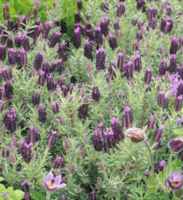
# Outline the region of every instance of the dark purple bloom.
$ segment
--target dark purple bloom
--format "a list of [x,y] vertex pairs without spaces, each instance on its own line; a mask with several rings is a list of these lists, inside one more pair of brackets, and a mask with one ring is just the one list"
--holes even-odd
[[114,116],[111,120],[111,127],[114,134],[115,141],[118,142],[120,142],[118,141],[124,138],[124,134],[123,133],[121,124],[120,124],[118,119],[115,117]]
[[159,162],[155,163],[154,167],[154,171],[157,173],[158,173],[164,170],[166,166],[166,161],[164,160],[160,160]]
[[44,105],[40,104],[38,107],[38,111],[37,109],[38,113],[39,121],[43,123],[45,123],[47,118],[47,114],[46,109]]
[[52,89],[52,91],[56,89],[56,84],[55,80],[54,80],[52,75],[50,74],[48,74],[46,78],[47,84],[47,89],[51,91]]
[[41,53],[37,53],[34,60],[33,65],[33,67],[37,70],[41,68],[43,61],[43,55]]
[[6,55],[6,46],[5,45],[1,45],[0,43],[0,60],[3,61],[5,59]]
[[23,49],[19,49],[18,51],[17,49],[16,56],[16,60],[17,64],[21,66],[25,66],[27,63],[27,52]]
[[177,190],[182,188],[183,184],[183,177],[182,172],[178,172],[179,171],[175,172],[172,172],[168,178],[167,177],[166,183],[165,183],[167,187],[173,190]]
[[149,21],[150,21],[155,18],[156,18],[158,12],[156,8],[148,8],[147,11],[147,16]]
[[30,188],[30,183],[26,180],[24,180],[21,184],[21,189],[25,192],[29,192]]
[[173,27],[173,20],[171,18],[167,17],[165,19],[164,17],[161,21],[161,23],[160,28],[162,32],[167,33],[171,32],[171,31]]
[[9,81],[7,81],[4,85],[4,97],[8,99],[11,99],[13,95],[13,87],[11,82]]
[[4,117],[4,124],[8,131],[13,132],[16,130],[16,125],[17,117],[15,108],[10,108],[6,113]]
[[154,134],[155,136],[155,142],[159,144],[161,141],[163,133],[163,127],[160,127],[156,129]]
[[59,58],[63,59],[65,62],[67,60],[68,54],[68,47],[67,43],[61,43],[63,44],[59,44],[57,52],[58,52]]
[[104,133],[104,131],[105,127],[104,129],[103,123],[99,123],[101,124],[98,124],[94,131],[92,139],[95,150],[100,151],[102,151],[104,148],[104,137],[103,139]]
[[52,103],[52,109],[53,113],[58,113],[60,109],[59,102],[56,101]]
[[54,47],[56,44],[60,42],[60,39],[62,34],[59,32],[53,32],[49,39],[49,45],[50,47]]
[[143,0],[136,0],[137,6],[136,4],[137,9],[142,9],[144,12],[145,8],[145,1]]
[[48,135],[48,148],[51,149],[56,142],[58,138],[58,134],[57,131],[51,130]]
[[29,128],[28,132],[28,136],[27,137],[28,141],[29,141],[33,144],[37,142],[40,138],[39,129],[35,127],[33,127],[33,126]]
[[101,97],[100,92],[98,87],[93,87],[92,90],[92,99],[96,101],[99,101],[100,99],[100,95]]
[[110,46],[113,50],[117,48],[117,40],[115,36],[111,33],[109,33],[109,44]]
[[40,93],[36,92],[34,93],[33,93],[32,97],[32,101],[33,105],[39,105],[40,101]]
[[50,171],[47,176],[44,177],[43,182],[44,186],[46,189],[46,190],[50,191],[54,191],[64,188],[66,185],[63,180],[62,176],[60,175],[54,175],[53,172]]
[[96,52],[96,69],[98,70],[105,69],[105,66],[106,54],[103,48],[99,48]]
[[133,114],[131,108],[129,106],[125,106],[123,112],[123,116],[122,120],[123,124],[123,127],[128,128],[132,127],[133,119]]
[[146,68],[144,79],[145,84],[149,85],[151,83],[152,79],[152,71],[149,67],[147,70]]
[[57,155],[53,161],[53,168],[57,168],[55,169],[60,168],[64,166],[64,158],[61,156]]
[[116,143],[114,133],[111,129],[112,128],[107,128],[104,132],[103,136],[104,142],[104,150],[106,151],[110,148],[114,147]]
[[42,25],[41,24],[37,24],[32,28],[28,29],[28,31],[27,35],[32,38],[33,38],[34,42],[35,42],[41,33],[42,29]]
[[170,50],[170,54],[176,54],[177,50],[178,52],[179,46],[179,39],[176,37],[172,37],[171,40]]
[[140,53],[136,53],[133,59],[134,68],[136,71],[140,71],[142,67],[142,64],[141,57]]
[[78,25],[74,30],[73,38],[73,42],[76,48],[79,48],[81,45],[81,29]]
[[88,115],[88,111],[89,107],[88,104],[82,104],[78,109],[78,115],[80,119],[86,119],[86,118]]
[[175,92],[176,92],[176,96],[180,96],[183,95],[183,82],[181,81],[178,85]]
[[116,13],[117,17],[121,17],[125,12],[125,6],[123,2],[118,2],[117,6],[117,10]]
[[148,128],[153,129],[155,128],[156,124],[156,120],[154,115],[152,113],[149,118],[147,123],[148,127]]
[[168,106],[168,99],[164,92],[162,91],[161,90],[158,94],[157,98],[157,102],[160,107],[165,108]]
[[45,38],[48,38],[48,35],[50,31],[54,25],[52,21],[46,21],[45,23],[44,21],[43,27],[43,31],[42,29],[43,33],[43,37]]
[[104,18],[103,16],[100,22],[100,24],[101,32],[106,36],[108,34],[109,30],[109,24],[110,22],[108,17],[106,15]]
[[96,27],[95,32],[95,40],[97,44],[98,45],[102,45],[103,43],[103,37],[102,32],[100,27]]
[[170,73],[171,72],[175,72],[177,67],[176,54],[172,54],[170,55],[169,68]]
[[16,64],[16,52],[17,54],[16,49],[10,48],[8,50],[8,62],[11,66],[12,65]]
[[161,60],[160,62],[159,69],[159,75],[161,76],[165,75],[166,72],[168,68],[167,63],[165,60]]
[[88,41],[86,41],[86,43],[84,45],[84,56],[87,57],[87,58],[92,60],[93,58],[93,53],[92,55],[93,50],[93,46],[92,42]]
[[169,146],[172,151],[177,153],[178,152],[182,151],[183,149],[183,138],[181,137],[177,137],[172,139],[169,141]]
[[129,62],[125,63],[123,68],[124,74],[127,78],[128,80],[129,78],[129,80],[133,78],[133,76],[134,66],[132,61],[127,61]]
[[25,162],[29,163],[31,161],[32,157],[32,146],[33,146],[31,142],[25,139],[22,143],[20,148],[20,152]]
[[183,100],[183,96],[177,96],[175,100],[175,108],[176,112],[180,111],[182,108]]
[[95,39],[94,30],[91,24],[87,23],[89,24],[86,24],[84,31],[85,35],[89,38],[89,41],[93,41]]
[[121,52],[119,52],[117,56],[117,67],[122,71],[123,71],[124,57],[123,53]]

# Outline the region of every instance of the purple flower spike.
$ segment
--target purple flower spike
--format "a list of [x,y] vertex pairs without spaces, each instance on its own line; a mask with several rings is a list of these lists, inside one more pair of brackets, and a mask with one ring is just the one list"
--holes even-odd
[[93,145],[96,151],[102,151],[104,148],[104,138],[103,140],[104,133],[104,129],[105,129],[102,123],[101,123],[99,124],[98,124],[94,131],[92,141],[93,141]]
[[17,49],[16,58],[16,63],[21,66],[25,66],[27,63],[27,52],[23,49],[19,49],[18,51]]
[[122,52],[119,52],[117,56],[117,66],[120,70],[121,71],[123,72],[124,58],[124,56]]
[[171,31],[173,28],[173,20],[171,18],[167,17],[165,19],[164,17],[161,21],[161,23],[160,28],[163,33],[167,33],[171,32]]
[[101,97],[100,92],[98,87],[93,87],[92,92],[92,99],[96,101],[99,101],[100,99],[100,95]]
[[61,156],[57,155],[55,159],[53,161],[53,168],[58,169],[56,168],[60,168],[64,166],[64,158]]
[[59,102],[56,101],[52,103],[52,109],[53,113],[58,113],[60,111],[60,107]]
[[170,57],[169,66],[169,70],[171,73],[176,71],[177,66],[176,55],[177,54],[171,54]]
[[46,78],[47,84],[47,89],[50,91],[54,91],[56,88],[56,84],[55,80],[54,80],[52,75],[50,73],[49,76],[48,74]]
[[158,105],[163,108],[167,108],[168,104],[168,99],[163,91],[160,91],[158,94],[157,99]]
[[165,60],[161,60],[159,66],[159,75],[161,76],[165,75],[166,72],[168,68],[167,62]]
[[27,139],[33,144],[35,144],[40,138],[39,130],[35,127],[30,127],[28,131],[28,135]]
[[182,172],[178,172],[179,171],[175,172],[172,172],[167,179],[165,185],[166,183],[166,186],[170,189],[174,191],[177,190],[181,189],[183,185],[183,177]]
[[117,40],[115,36],[111,33],[109,33],[109,44],[110,46],[113,50],[117,48]]
[[120,125],[119,120],[115,117],[114,116],[111,120],[111,127],[114,134],[115,141],[118,142],[120,141],[118,140],[124,139],[124,135],[122,130],[122,126]]
[[106,54],[103,48],[99,48],[96,53],[96,69],[98,70],[105,69],[105,66]]
[[39,105],[40,101],[40,93],[37,92],[33,94],[32,97],[32,101],[33,105]]
[[43,55],[41,53],[37,53],[37,55],[36,55],[33,63],[33,67],[37,70],[39,70],[41,68],[43,61]]
[[176,54],[177,50],[178,52],[179,46],[179,39],[176,37],[172,37],[171,40],[170,50],[170,54]]
[[10,48],[8,50],[8,62],[11,66],[12,65],[16,64],[16,49]]
[[9,81],[7,81],[4,85],[4,97],[8,99],[11,99],[13,95],[13,87],[11,82]]
[[31,142],[25,139],[21,145],[20,150],[22,156],[25,162],[29,163],[31,161],[32,157],[32,146],[33,146]]
[[140,71],[142,67],[142,64],[141,57],[140,53],[136,53],[133,60],[134,68],[136,71]]
[[145,1],[143,0],[136,0],[137,6],[136,4],[137,9],[142,9],[144,12],[145,8]]
[[155,142],[159,144],[161,141],[163,134],[163,127],[159,127],[161,128],[157,128],[155,131],[155,135],[154,133],[155,137]]
[[53,174],[54,173],[50,171],[48,174],[48,175],[45,176],[43,180],[43,184],[46,190],[51,191],[51,192],[56,191],[65,187],[66,187],[66,184],[65,184],[61,175],[57,175],[57,176]]
[[79,48],[81,45],[81,29],[79,26],[74,29],[73,41],[76,48]]
[[86,119],[86,118],[88,115],[88,111],[89,107],[88,104],[82,104],[78,109],[78,117],[81,119]]
[[39,121],[43,123],[45,123],[47,118],[47,116],[46,109],[44,105],[40,104],[38,107],[38,113]]
[[122,17],[120,16],[124,15],[125,11],[125,6],[123,2],[119,2],[117,5],[117,9],[116,13],[117,17]]
[[123,111],[123,127],[128,128],[132,127],[133,119],[133,114],[131,108],[129,106],[125,106],[124,110]]
[[177,112],[181,110],[182,108],[183,100],[183,96],[178,96],[177,98],[176,96],[175,105],[175,111]]
[[145,84],[149,85],[151,83],[152,79],[152,71],[149,67],[147,70],[146,68],[144,79]]
[[92,42],[88,41],[84,44],[84,56],[87,57],[87,58],[92,60],[93,58],[93,53],[92,55],[93,50],[93,46]]
[[165,169],[166,165],[166,161],[164,160],[160,160],[159,162],[155,163],[154,167],[154,171],[157,173],[161,172]]
[[134,66],[132,61],[128,61],[125,65],[124,63],[123,72],[124,70],[124,75],[128,78],[126,79],[130,79],[129,80],[133,78],[133,76]]
[[97,196],[96,191],[93,191],[89,193],[89,195],[88,200],[97,200]]
[[17,119],[16,110],[14,108],[10,108],[6,113],[4,117],[4,124],[8,131],[12,132],[10,133],[15,132],[16,128],[16,123]]
[[105,16],[105,17],[102,18],[100,22],[100,24],[101,32],[106,36],[108,34],[109,30],[109,22],[110,24],[109,18]]
[[6,46],[5,45],[1,45],[0,43],[0,60],[3,61],[5,59],[6,55]]
[[58,134],[57,131],[53,131],[53,130],[49,132],[48,137],[48,148],[51,149],[56,142],[58,138]]
[[62,35],[60,32],[56,32],[52,33],[52,34],[49,39],[49,45],[50,47],[54,47],[58,42],[59,44],[60,39]]
[[96,27],[95,32],[95,40],[97,44],[98,45],[102,45],[103,43],[103,37],[102,32],[100,27]]
[[169,147],[172,151],[177,153],[178,152],[182,151],[183,149],[183,137],[178,137],[170,140],[168,146],[169,144]]

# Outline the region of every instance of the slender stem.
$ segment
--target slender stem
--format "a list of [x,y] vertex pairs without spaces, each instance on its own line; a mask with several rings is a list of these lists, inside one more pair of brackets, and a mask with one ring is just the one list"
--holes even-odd
[[151,169],[150,167],[150,172],[153,172],[153,158],[151,148],[147,140],[144,140],[144,143],[147,148],[149,154],[149,158]]

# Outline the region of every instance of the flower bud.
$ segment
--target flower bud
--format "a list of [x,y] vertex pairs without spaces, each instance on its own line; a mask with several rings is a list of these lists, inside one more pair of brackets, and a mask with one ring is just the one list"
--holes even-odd
[[55,80],[54,80],[52,75],[50,74],[48,74],[46,79],[47,81],[47,89],[51,91],[55,90],[56,88],[56,84]]
[[114,138],[116,142],[119,142],[119,140],[124,139],[124,135],[122,130],[122,126],[120,124],[118,119],[114,117],[111,119],[111,127],[114,134]]
[[149,85],[151,83],[152,79],[152,72],[150,68],[148,68],[147,70],[146,68],[144,79],[145,84]]
[[96,69],[98,70],[105,69],[105,66],[106,54],[103,48],[99,48],[96,52]]
[[167,108],[168,104],[168,99],[163,91],[160,91],[158,94],[157,99],[158,105],[163,108]]
[[18,51],[17,49],[16,56],[16,63],[21,66],[25,66],[27,63],[27,52],[23,49],[19,49]]
[[182,108],[183,98],[182,94],[181,96],[176,97],[175,104],[175,111],[177,112],[181,110]]
[[137,71],[140,71],[142,67],[141,55],[138,53],[136,53],[133,60],[134,69]]
[[62,156],[58,156],[58,154],[55,159],[53,161],[53,168],[57,169],[63,167],[64,165],[64,158]]
[[68,45],[65,43],[61,43],[63,44],[59,44],[57,52],[59,56],[59,58],[63,59],[63,61],[66,61],[68,56]]
[[182,96],[183,94],[183,83],[181,81],[177,88],[176,96]]
[[161,76],[165,75],[166,72],[168,68],[166,61],[162,60],[160,61],[159,70],[159,75]]
[[81,45],[81,29],[79,26],[75,28],[74,31],[73,38],[73,42],[76,48],[79,48]]
[[171,139],[168,144],[169,147],[172,151],[177,153],[182,151],[183,149],[183,137],[177,137],[172,139]]
[[4,117],[4,124],[7,130],[11,132],[11,133],[14,132],[15,132],[16,128],[16,123],[17,119],[16,110],[14,108],[10,108],[6,113]]
[[170,54],[176,54],[177,50],[178,52],[179,46],[179,39],[176,37],[172,37],[171,40],[170,50]]
[[155,116],[151,114],[148,120],[147,125],[149,129],[154,129],[156,125],[156,121]]
[[56,142],[58,138],[58,133],[55,131],[51,130],[48,135],[48,148],[51,149],[54,145]]
[[29,192],[30,188],[30,183],[28,181],[24,180],[21,184],[21,189],[25,192]]
[[145,137],[145,131],[143,129],[137,128],[130,128],[126,130],[125,134],[129,139],[130,137],[131,141],[137,143],[143,141]]
[[134,66],[132,61],[127,61],[129,62],[125,63],[123,68],[124,74],[125,75],[128,80],[129,78],[129,80],[133,78],[133,76]]
[[102,32],[100,27],[96,27],[95,32],[95,40],[97,44],[98,45],[102,45],[103,43],[103,37]]
[[4,60],[6,56],[6,46],[5,45],[1,45],[0,43],[0,60],[3,61],[4,61]]
[[45,23],[44,21],[43,27],[43,31],[42,29],[43,33],[43,36],[46,40],[48,37],[48,35],[50,31],[53,27],[54,25],[52,21],[46,21]]
[[165,184],[166,184],[167,187],[173,190],[175,190],[182,189],[183,183],[183,177],[182,172],[178,172],[178,171],[176,172],[172,172],[167,179]]
[[100,92],[98,87],[93,87],[92,90],[92,99],[96,101],[99,101],[100,99],[100,95],[101,97]]
[[84,46],[84,56],[87,57],[87,58],[92,60],[93,58],[93,54],[92,53],[93,49],[93,45],[92,42],[88,41],[87,41]]
[[93,143],[93,145],[96,151],[102,151],[104,148],[104,137],[103,139],[104,131],[104,127],[102,123],[98,124],[94,131],[92,139]]
[[106,151],[110,148],[114,147],[116,143],[113,131],[109,128],[107,128],[104,132],[103,136],[104,142],[104,150]]
[[79,107],[78,111],[78,115],[80,119],[86,119],[86,118],[88,115],[88,108],[89,108],[88,104],[83,104]]
[[46,78],[46,72],[45,72],[42,70],[40,70],[38,76],[38,84],[43,86],[45,84]]
[[39,70],[41,68],[43,61],[43,55],[41,53],[37,53],[34,60],[33,65],[33,67],[37,70]]
[[117,67],[122,71],[123,71],[124,57],[123,53],[121,52],[119,52],[117,56]]
[[60,42],[60,39],[62,34],[59,32],[53,32],[49,39],[49,45],[50,47],[54,47],[56,44]]
[[106,16],[102,18],[100,22],[100,24],[101,32],[106,36],[108,34],[109,30],[109,26],[110,20],[109,22],[108,16],[107,18]]
[[58,113],[60,109],[59,102],[56,101],[52,103],[52,109],[53,113]]
[[137,6],[136,4],[137,9],[140,9],[138,10],[142,9],[144,12],[145,8],[145,1],[143,0],[136,0]]
[[164,160],[160,160],[159,162],[155,163],[154,167],[154,171],[157,173],[161,172],[165,169],[166,165],[166,161]]
[[117,10],[116,13],[117,17],[122,17],[120,16],[124,15],[125,11],[125,6],[123,2],[118,2],[117,6]]
[[132,127],[133,119],[133,114],[131,108],[129,106],[125,106],[123,112],[123,120],[122,118],[123,123],[123,127],[127,128]]
[[10,81],[7,81],[4,85],[4,97],[8,99],[11,99],[13,95],[13,87]]
[[40,93],[36,92],[37,93],[33,93],[32,97],[32,101],[33,105],[39,105],[40,101]]
[[113,50],[117,48],[117,40],[115,36],[111,33],[109,33],[109,44],[110,46]]
[[45,123],[47,118],[47,116],[46,109],[44,105],[40,104],[38,107],[38,111],[37,109],[38,113],[39,121],[43,123]]
[[163,127],[160,127],[156,129],[154,134],[155,136],[155,141],[156,143],[160,143],[162,138],[163,132]]
[[176,56],[176,54],[171,54],[170,57],[170,59],[169,63],[170,61],[169,66],[169,71],[171,72],[175,72],[177,67]]
[[168,18],[163,18],[161,21],[161,23],[160,28],[163,33],[167,33],[171,32],[171,31],[173,28],[173,23],[172,19],[167,17]]
[[28,131],[28,135],[27,139],[33,144],[35,144],[40,138],[39,130],[38,129],[34,127],[30,127]]
[[21,154],[23,159],[24,159],[25,162],[29,163],[31,161],[32,157],[32,143],[28,141],[25,139],[22,143],[20,149]]
[[15,65],[16,63],[16,49],[10,48],[8,50],[8,63],[11,65]]

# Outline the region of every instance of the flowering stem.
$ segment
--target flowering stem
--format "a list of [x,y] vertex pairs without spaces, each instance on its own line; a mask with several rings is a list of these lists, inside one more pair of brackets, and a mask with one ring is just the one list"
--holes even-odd
[[151,148],[147,140],[144,140],[144,143],[147,148],[149,155],[149,159],[151,169],[150,167],[150,169],[151,173],[153,169],[153,160]]
[[51,200],[51,193],[47,191],[46,194],[46,200]]

